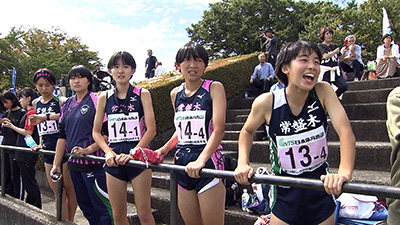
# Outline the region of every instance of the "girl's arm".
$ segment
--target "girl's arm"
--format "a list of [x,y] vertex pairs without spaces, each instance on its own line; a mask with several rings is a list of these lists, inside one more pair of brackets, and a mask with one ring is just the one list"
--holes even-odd
[[3,126],[11,129],[17,132],[22,135],[26,136],[27,135],[32,135],[33,131],[34,130],[25,130],[24,128],[20,128],[16,126],[9,122],[4,122]]
[[190,177],[196,178],[200,178],[200,170],[204,167],[206,163],[214,153],[217,149],[224,135],[225,128],[226,106],[226,99],[224,87],[220,82],[213,82],[210,88],[210,92],[212,101],[212,105],[213,113],[212,118],[213,132],[210,136],[204,149],[195,162],[191,162],[186,166],[185,170]]
[[104,92],[99,96],[98,100],[96,112],[92,134],[93,138],[98,146],[98,147],[104,151],[106,158],[106,162],[108,166],[117,166],[115,159],[116,155],[116,154],[108,145],[103,137],[101,133],[104,118],[105,114],[106,98],[106,93]]
[[[61,169],[62,159],[64,155],[66,143],[66,139],[60,138],[57,141],[55,155],[53,163],[53,166],[50,172],[50,176],[52,177],[57,173],[61,173]],[[61,175],[60,177],[57,181],[53,181],[56,182],[60,179],[61,179]]]
[[151,96],[149,91],[145,89],[142,89],[141,94],[141,98],[144,112],[146,128],[146,131],[141,139],[137,145],[137,147],[143,147],[141,148],[147,147],[156,134],[156,125],[154,113],[153,109]]
[[250,165],[249,159],[249,155],[251,150],[253,140],[253,136],[256,131],[265,121],[268,125],[272,107],[272,101],[273,97],[271,93],[267,93],[261,95],[255,99],[252,105],[251,111],[240,133],[238,146],[239,148],[238,161],[238,165],[234,173],[235,178],[239,183],[249,185],[249,178],[253,176],[254,172],[253,168]]
[[323,182],[324,180],[324,185],[325,189],[328,194],[332,194],[339,195],[342,190],[342,186],[344,182],[349,182],[351,179],[354,166],[355,156],[355,137],[352,130],[351,126],[346,113],[344,109],[339,101],[330,85],[326,83],[317,83],[316,88],[317,94],[323,98],[320,98],[324,108],[331,118],[332,124],[339,137],[340,141],[340,160],[339,169],[337,174],[328,174],[320,177]]
[[[177,131],[175,131],[171,138],[160,148],[157,150],[155,151],[159,154],[157,155],[167,155],[167,153],[177,145],[178,139],[176,132]],[[175,111],[175,100],[178,88],[174,88],[171,92],[170,94],[172,106],[174,111]]]

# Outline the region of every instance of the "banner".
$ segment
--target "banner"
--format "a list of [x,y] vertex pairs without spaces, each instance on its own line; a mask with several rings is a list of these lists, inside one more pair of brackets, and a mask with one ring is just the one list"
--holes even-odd
[[16,73],[17,73],[15,68],[13,68],[13,72],[12,85],[13,90],[12,90],[15,94],[16,86]]
[[392,34],[391,28],[390,25],[389,20],[386,9],[385,8],[381,8],[383,9],[383,21],[382,26],[383,24],[382,29],[382,36],[386,34]]

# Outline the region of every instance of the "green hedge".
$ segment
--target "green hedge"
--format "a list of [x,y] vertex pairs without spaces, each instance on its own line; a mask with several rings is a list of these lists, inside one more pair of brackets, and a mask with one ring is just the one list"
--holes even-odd
[[[203,78],[219,81],[224,85],[226,93],[227,99],[231,98],[238,95],[242,95],[248,88],[249,82],[249,78],[253,71],[255,66],[259,63],[257,57],[258,53],[254,53],[252,54],[239,56],[220,60],[212,61],[203,76]],[[171,104],[170,95],[170,91],[175,87],[181,84],[184,80],[183,75],[170,76],[166,75],[162,79],[155,81],[143,81],[138,85],[149,90],[151,94],[156,119],[157,131],[159,134],[164,132],[173,127],[173,120],[174,112]],[[224,64],[221,66],[214,66],[214,65]]]

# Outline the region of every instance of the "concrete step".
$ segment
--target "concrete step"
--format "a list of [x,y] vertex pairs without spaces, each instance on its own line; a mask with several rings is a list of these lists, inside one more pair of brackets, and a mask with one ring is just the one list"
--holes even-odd
[[362,90],[346,91],[343,96],[342,101],[343,104],[367,103],[386,102],[387,98],[389,94],[393,89],[394,88],[380,88],[382,89]]
[[361,90],[368,90],[386,88],[394,88],[398,86],[400,86],[400,78],[392,78],[390,79],[386,79],[372,80],[364,81],[348,82],[348,91]]
[[[386,142],[356,142],[356,150],[355,169],[365,170],[386,171],[390,171],[390,158],[391,148],[390,143]],[[269,148],[266,141],[254,141],[251,149],[250,156],[250,162],[255,163],[264,163],[269,162]],[[329,154],[328,160],[329,164],[333,167],[339,167],[340,155],[339,142],[328,142]],[[232,153],[238,151],[238,141],[227,141],[223,140],[222,143],[223,148],[222,152],[228,151],[230,155],[234,155]]]
[[381,102],[383,103],[369,103],[349,104],[345,104],[343,105],[349,119],[352,120],[386,120],[387,116],[386,111],[386,102]]

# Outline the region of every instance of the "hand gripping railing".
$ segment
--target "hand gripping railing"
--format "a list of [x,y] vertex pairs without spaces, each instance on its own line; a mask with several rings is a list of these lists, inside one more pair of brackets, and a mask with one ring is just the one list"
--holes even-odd
[[[265,175],[254,175],[250,180],[251,183],[255,182],[268,184],[279,185],[310,189],[319,190],[324,190],[323,181],[315,179],[297,178],[281,176]],[[396,187],[370,184],[352,183],[345,183],[343,186],[343,192],[359,194],[372,195],[389,198],[400,199],[400,188]],[[185,167],[176,165],[166,164],[149,164],[148,168],[160,171],[170,172],[170,224],[175,225],[177,217],[177,173],[185,173]],[[213,177],[234,180],[233,171],[223,171],[203,168],[200,173],[201,176],[206,177]],[[4,187],[4,149],[8,150],[27,151],[31,152],[29,148],[0,145],[1,155],[1,186]],[[131,160],[126,165],[128,166],[142,168],[147,168],[145,163],[139,161]],[[105,158],[89,155],[83,156],[79,158],[101,162],[105,163]],[[46,155],[54,155],[55,151],[39,150],[38,153],[42,153]],[[61,213],[59,214],[61,211],[61,203],[57,208],[57,218],[57,219],[61,220]],[[3,187],[1,195],[5,196],[4,189]],[[64,157],[69,157],[69,154],[66,153]]]

